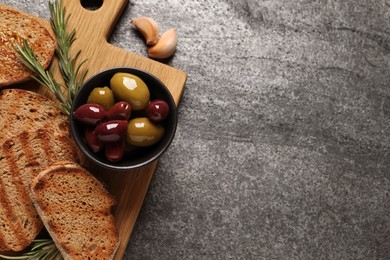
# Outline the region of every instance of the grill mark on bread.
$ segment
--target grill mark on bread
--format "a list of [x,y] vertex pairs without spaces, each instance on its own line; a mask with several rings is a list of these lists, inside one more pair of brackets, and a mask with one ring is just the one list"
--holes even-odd
[[[27,132],[23,132],[18,136],[18,140],[24,149],[25,163],[24,167],[29,168],[30,176],[23,179],[23,183],[27,191],[29,191],[32,178],[36,176],[43,167],[47,166],[47,162],[45,162],[48,157],[47,161],[51,161],[50,156],[53,156],[53,152],[51,148],[50,142],[50,138],[48,138],[49,132],[42,129],[38,129],[35,133]],[[35,140],[34,146],[32,146],[31,140]],[[44,156],[40,155],[44,152]]]
[[[8,228],[9,229],[8,240],[5,235],[2,231],[2,240],[13,244],[13,248],[20,250],[29,244],[29,242],[26,238],[26,234],[18,218],[21,217],[14,210],[13,204],[9,197],[10,190],[6,190],[3,180],[0,178],[1,183],[0,186],[1,201],[2,210],[8,220],[16,220],[10,222]],[[5,154],[5,158],[7,158],[6,163],[8,169],[7,174],[3,173],[3,178],[7,175],[13,179],[12,185],[14,185],[13,193],[17,195],[19,194],[18,198],[20,198],[22,203],[29,199],[27,192],[22,182],[18,169],[15,157],[13,154],[12,146],[15,145],[14,140],[8,140],[3,144],[2,149]],[[25,210],[22,214],[28,214],[27,210],[23,207],[17,207]],[[9,238],[9,234],[14,235],[14,237]],[[3,246],[1,249],[3,250],[8,248]],[[14,242],[11,242],[13,238]],[[16,241],[20,241],[17,244]]]
[[[35,154],[38,152],[32,150],[35,148],[31,147],[31,146],[29,138],[29,133],[27,132],[23,132],[19,135],[18,136],[18,140],[24,149],[25,162],[24,167],[32,169],[37,168],[41,165],[39,163],[36,159]],[[25,178],[23,178],[23,185],[24,183],[26,189],[28,190],[29,186],[29,184]],[[29,172],[32,173],[33,171]]]
[[[0,214],[0,219],[5,222],[10,219],[12,219],[12,217],[14,213],[12,209],[9,199],[7,196],[7,192],[5,190],[3,181],[0,178],[0,192],[2,199],[0,203],[1,208],[0,210],[1,216]],[[7,225],[2,226],[0,230],[0,251],[5,250],[9,249],[8,248],[7,244],[9,243],[10,238],[6,239],[6,233],[8,234],[9,232],[14,233],[17,229],[14,224],[14,222],[12,222]],[[20,237],[20,239],[25,239],[22,237]]]

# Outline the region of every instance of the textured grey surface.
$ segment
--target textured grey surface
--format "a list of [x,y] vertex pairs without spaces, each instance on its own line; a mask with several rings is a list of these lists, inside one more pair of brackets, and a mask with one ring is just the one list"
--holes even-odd
[[[111,39],[113,44],[142,55],[146,54],[142,38],[129,25],[130,18],[141,16],[152,16],[158,22],[163,31],[172,27],[178,28],[179,43],[177,52],[169,64],[187,72],[188,79],[180,107],[177,134],[171,146],[161,159],[148,192],[126,252],[126,259],[390,259],[390,162],[389,158],[390,134],[390,0],[253,0],[235,1],[231,0],[155,1],[131,0]],[[49,16],[45,1],[33,1],[3,0],[2,2],[43,17]]]

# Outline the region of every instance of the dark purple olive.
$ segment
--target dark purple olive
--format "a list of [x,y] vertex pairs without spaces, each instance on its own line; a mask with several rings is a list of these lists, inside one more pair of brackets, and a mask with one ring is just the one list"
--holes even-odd
[[112,120],[100,124],[95,128],[95,132],[97,139],[105,143],[117,142],[123,138],[126,132],[127,128],[128,121],[124,120]]
[[108,160],[112,162],[116,162],[120,161],[123,157],[126,145],[125,142],[124,138],[122,138],[122,139],[116,142],[108,143],[105,146],[105,155]]
[[169,112],[169,105],[163,100],[157,99],[150,102],[147,108],[147,114],[150,119],[155,122],[160,122],[164,120],[168,116]]
[[102,106],[97,104],[84,104],[76,109],[73,113],[73,118],[78,121],[84,124],[94,126],[105,119],[106,117],[106,112]]
[[107,113],[108,120],[129,120],[129,119],[131,115],[132,109],[130,104],[124,101],[119,102],[115,103]]
[[101,141],[96,138],[95,131],[93,128],[86,128],[84,132],[84,137],[89,148],[95,153],[96,153],[102,150],[104,146],[104,145]]

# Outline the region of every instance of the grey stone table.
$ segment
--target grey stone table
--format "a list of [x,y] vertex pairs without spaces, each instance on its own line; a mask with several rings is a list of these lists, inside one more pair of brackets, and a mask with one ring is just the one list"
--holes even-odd
[[[189,77],[179,110],[179,122],[175,140],[159,162],[126,252],[126,259],[390,259],[390,62],[390,1],[386,0],[194,0],[190,1],[178,0],[157,1],[147,0],[131,0],[111,39],[113,44],[142,55],[146,55],[143,39],[129,24],[130,19],[139,16],[152,16],[164,31],[172,27],[177,27],[179,39],[177,52],[168,64],[187,72]],[[31,1],[3,0],[4,3],[43,17],[48,17],[47,0]]]

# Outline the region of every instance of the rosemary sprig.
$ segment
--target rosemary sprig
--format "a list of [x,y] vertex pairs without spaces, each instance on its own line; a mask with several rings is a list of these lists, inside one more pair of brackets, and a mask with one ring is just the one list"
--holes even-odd
[[0,255],[0,259],[19,260],[40,260],[42,259],[59,260],[63,259],[53,240],[49,239],[37,239],[32,242],[31,249],[30,251],[20,256],[10,256]]
[[32,78],[48,89],[52,93],[53,93],[60,103],[60,106],[57,106],[61,111],[69,115],[70,111],[70,106],[68,110],[67,103],[67,97],[63,94],[61,85],[54,79],[53,74],[53,67],[51,66],[50,70],[45,70],[42,65],[37,58],[32,49],[28,43],[26,39],[23,39],[23,45],[16,44],[16,49],[21,56],[19,58],[22,63],[33,72]]
[[56,36],[57,42],[56,54],[59,61],[58,65],[68,91],[67,95],[68,97],[67,101],[71,103],[69,105],[69,109],[74,98],[81,86],[84,81],[85,77],[87,73],[87,70],[81,71],[81,67],[87,61],[85,60],[76,65],[77,60],[80,54],[79,50],[72,59],[70,49],[72,44],[76,39],[75,35],[76,35],[75,29],[73,29],[68,33],[67,31],[70,15],[66,16],[65,9],[62,1],[55,0],[54,4],[49,1],[50,19],[50,23]]
[[77,60],[80,54],[79,50],[72,59],[70,50],[72,43],[76,40],[75,35],[75,29],[71,29],[69,33],[67,28],[70,15],[66,16],[66,12],[62,0],[55,0],[54,4],[49,1],[50,19],[50,23],[57,40],[56,53],[58,60],[59,69],[64,81],[64,85],[62,85],[54,79],[52,65],[48,71],[45,71],[27,41],[24,38],[22,46],[16,44],[16,50],[20,55],[19,60],[34,73],[33,78],[38,82],[45,87],[52,93],[53,93],[60,103],[57,107],[63,112],[68,115],[70,114],[71,106],[74,98],[81,86],[87,73],[87,70],[81,71],[81,67],[85,62],[85,60],[76,65]]

